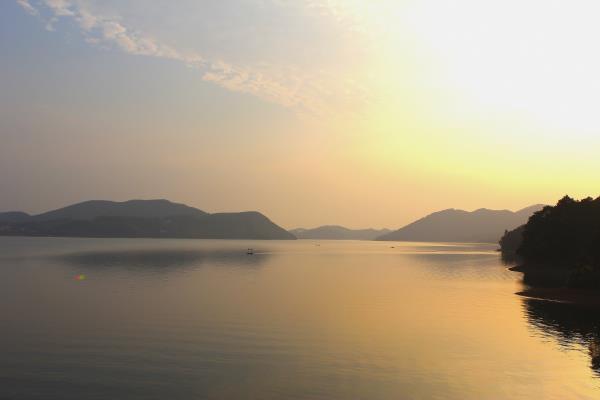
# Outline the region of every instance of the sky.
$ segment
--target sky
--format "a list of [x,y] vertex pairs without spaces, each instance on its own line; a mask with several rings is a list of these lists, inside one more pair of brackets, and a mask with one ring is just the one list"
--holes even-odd
[[338,224],[350,227],[400,227],[428,213],[447,208],[519,209],[537,203],[553,203],[567,193],[576,198],[599,195],[600,169],[600,53],[595,50],[600,32],[600,3],[594,0],[509,0],[485,2],[478,0],[182,0],[9,0],[0,2],[0,210],[22,210],[35,213],[90,199],[166,198],[212,212],[258,210],[285,228]]

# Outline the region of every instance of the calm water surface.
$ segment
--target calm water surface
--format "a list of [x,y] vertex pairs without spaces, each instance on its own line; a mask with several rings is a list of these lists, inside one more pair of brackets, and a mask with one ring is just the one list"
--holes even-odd
[[[600,380],[597,373],[599,320],[594,313],[568,306],[525,299],[513,294],[522,288],[519,274],[508,271],[491,245],[467,245],[326,241],[261,242],[237,241],[27,238],[0,238],[0,399],[498,399],[600,399]],[[255,255],[244,254],[247,247],[255,248]]]

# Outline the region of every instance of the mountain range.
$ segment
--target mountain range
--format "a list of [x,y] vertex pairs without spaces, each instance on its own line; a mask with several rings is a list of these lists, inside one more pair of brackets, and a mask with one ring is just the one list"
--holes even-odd
[[470,212],[456,209],[449,209],[433,213],[395,231],[380,236],[375,240],[388,241],[417,241],[448,242],[466,242],[497,243],[505,231],[514,229],[524,224],[533,213],[542,209],[544,205],[534,205],[518,211],[481,209]]
[[23,212],[12,212],[0,213],[0,235],[11,236],[59,236],[82,237],[136,237],[181,238],[246,239],[281,239],[292,240],[296,237],[275,224],[262,214],[257,212],[221,213],[210,214],[196,208],[166,200],[133,200],[122,202],[99,200],[91,200],[33,216]]
[[327,225],[309,229],[299,228],[288,231],[299,239],[339,240],[372,240],[382,235],[389,233],[390,229],[351,229],[336,225]]
[[190,206],[165,200],[133,200],[122,202],[91,200],[35,215],[17,211],[0,213],[0,235],[40,236],[106,237],[206,238],[217,239],[292,239],[412,241],[497,243],[504,232],[512,230],[524,224],[534,212],[541,209],[544,205],[536,205],[517,211],[480,209],[470,212],[453,208],[433,213],[395,231],[370,229],[350,229],[335,225],[328,225],[310,229],[299,228],[288,231],[275,224],[262,214],[257,212],[219,213],[211,214]]

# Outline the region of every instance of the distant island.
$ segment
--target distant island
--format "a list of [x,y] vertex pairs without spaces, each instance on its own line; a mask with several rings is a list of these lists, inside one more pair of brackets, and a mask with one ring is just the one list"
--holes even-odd
[[379,236],[375,240],[388,241],[412,241],[435,242],[461,242],[484,243],[497,243],[505,230],[512,230],[525,223],[533,213],[543,208],[543,205],[534,205],[515,212],[507,210],[491,210],[482,208],[471,212],[454,209],[449,209],[433,213],[395,231]]
[[167,238],[245,239],[268,239],[295,240],[295,236],[280,227],[258,212],[218,213],[210,214],[198,209],[166,200],[133,200],[122,202],[99,200],[91,200],[40,214],[32,215],[17,211],[0,213],[0,236],[57,236],[80,237]]
[[533,215],[526,224],[511,231],[506,232],[500,241],[501,251],[505,257],[515,257],[519,265],[512,269],[525,273],[525,283],[529,283],[533,286],[577,288],[600,290],[600,198],[595,199],[589,198],[578,201],[566,196],[554,206],[547,206]]
[[298,228],[289,231],[299,239],[335,240],[373,240],[382,235],[389,233],[390,229],[351,229],[336,225],[326,225],[310,229]]

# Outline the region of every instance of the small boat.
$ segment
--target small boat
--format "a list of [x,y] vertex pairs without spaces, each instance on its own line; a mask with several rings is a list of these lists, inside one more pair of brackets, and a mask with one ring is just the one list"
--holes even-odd
[[252,255],[254,254],[254,250],[252,248],[248,248],[246,254],[248,255]]

